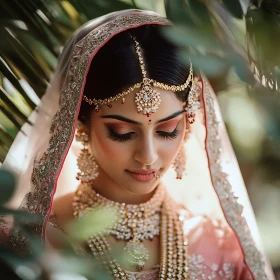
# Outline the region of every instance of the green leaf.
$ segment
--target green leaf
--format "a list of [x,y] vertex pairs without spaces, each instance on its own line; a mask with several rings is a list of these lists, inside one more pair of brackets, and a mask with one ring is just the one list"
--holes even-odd
[[15,181],[15,177],[9,172],[3,169],[0,169],[0,205],[2,205],[8,201],[12,196],[14,192],[16,183]]
[[204,29],[205,30],[211,30],[213,26],[212,17],[210,13],[208,5],[210,5],[204,1],[200,0],[187,0],[188,4],[188,16],[191,17],[195,25],[200,27]]
[[[247,9],[249,5],[248,1],[242,0],[233,0],[235,1],[229,0],[223,0],[224,5],[225,5],[228,10],[233,16],[237,18],[242,19],[244,15],[247,11]],[[244,9],[243,7],[244,5]]]
[[76,10],[81,12],[86,15],[87,18],[90,19],[104,15],[108,13],[123,10],[136,8],[135,7],[134,5],[130,3],[126,3],[122,1],[114,0],[109,0],[105,1],[103,0],[87,1],[73,0],[69,0],[69,1],[76,9]]
[[264,0],[252,0],[252,4],[258,7],[260,7],[263,1]]
[[[0,125],[0,157],[2,162],[6,156],[7,153],[13,142],[13,138],[10,135],[6,130],[5,128]],[[1,119],[1,114],[0,117]]]
[[2,106],[0,103],[0,109],[2,112],[17,129],[20,130],[24,122],[25,121],[21,122],[21,121],[19,122],[17,118],[16,119],[14,115],[13,114],[13,113],[6,109],[6,106]]
[[11,144],[13,142],[13,138],[8,132],[5,128],[0,125],[0,138],[1,140],[7,142],[5,143]]
[[[3,39],[0,44],[1,51],[5,51],[5,56],[7,57],[11,57],[17,55],[17,58],[19,58],[25,62],[36,77],[40,80],[48,80],[48,75],[38,64],[31,53],[28,50],[16,37],[14,33],[13,33],[11,29],[2,29],[1,32],[2,37],[3,35]],[[16,66],[17,62],[15,59],[13,61]]]
[[0,103],[1,108],[5,115],[9,116],[8,117],[13,119],[13,122],[17,128],[20,128],[27,120],[27,116],[18,109],[20,108],[17,107],[9,96],[9,95],[0,85],[0,96],[2,100]]
[[175,0],[177,1],[171,0],[165,0],[164,3],[165,3],[165,7],[167,18],[171,20],[173,23],[183,25],[193,25],[193,21],[192,20],[188,15],[188,8],[185,2],[185,0]]
[[21,210],[17,210],[4,207],[1,207],[0,205],[0,214],[3,215],[12,215],[15,219],[15,220],[18,225],[21,224],[35,223],[39,223],[43,222],[43,217],[39,215],[31,213]]
[[1,45],[0,48],[0,56],[4,57],[4,59],[9,66],[15,73],[15,70],[18,77],[18,78],[22,78],[26,80],[26,81],[32,88],[36,93],[38,97],[42,97],[42,96],[45,92],[47,85],[47,81],[40,76],[39,77],[37,72],[36,74],[34,71],[33,64],[28,61],[28,57],[23,58],[23,54],[21,55],[16,52],[14,52],[12,47],[10,52],[5,51],[5,55],[3,55],[3,51],[1,54]]
[[179,26],[175,27],[167,27],[163,28],[163,32],[167,37],[169,39],[175,44],[180,47],[187,48],[191,47],[194,49],[200,49],[202,48],[209,51],[210,49],[213,50],[218,51],[223,49],[223,48],[219,41],[205,30],[198,28],[193,28],[185,26]]
[[[67,232],[71,233],[71,237],[77,240],[81,240],[82,241],[86,240],[91,236],[95,234],[102,233],[104,230],[109,228],[113,224],[115,220],[118,216],[114,208],[107,208],[101,207],[103,208],[97,208],[85,214],[76,221],[69,224]],[[75,230],[79,227],[79,231]]]
[[5,62],[1,56],[0,59],[0,71],[11,83],[18,91],[22,96],[31,109],[35,109],[35,104],[30,98],[23,88],[22,87],[17,78],[12,71]]
[[198,70],[198,71],[202,71],[206,76],[214,76],[219,74],[228,68],[228,62],[224,59],[215,55],[206,55],[204,56],[200,54],[193,54],[185,51],[181,51],[179,54],[181,58],[183,63],[184,63],[188,66],[190,60],[192,63],[194,68]]

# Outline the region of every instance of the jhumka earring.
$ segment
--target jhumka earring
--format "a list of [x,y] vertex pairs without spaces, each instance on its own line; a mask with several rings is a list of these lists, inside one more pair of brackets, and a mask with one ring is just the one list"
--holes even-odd
[[186,170],[185,153],[185,149],[183,145],[182,146],[179,151],[173,163],[173,167],[176,173],[176,179],[177,179],[181,180],[183,176],[184,175]]
[[[135,102],[138,113],[142,113],[148,117],[149,117],[158,110],[161,100],[160,93],[154,89],[159,88],[168,91],[176,92],[179,91],[183,91],[193,83],[193,72],[192,63],[190,63],[190,67],[189,74],[185,83],[177,86],[175,85],[168,85],[154,80],[147,77],[147,73],[143,57],[141,53],[139,42],[132,36],[131,36],[135,44],[136,54],[137,54],[142,75],[142,82],[137,83],[120,93],[113,97],[105,99],[92,99],[84,95],[83,100],[91,105],[95,106],[95,111],[98,112],[100,106],[108,105],[106,106],[111,107],[113,101],[121,100],[121,104],[125,103],[125,97],[136,89],[140,89],[138,93],[137,91],[135,97]],[[149,124],[152,122],[149,120]]]
[[[181,180],[186,173],[186,154],[184,146],[184,144],[183,144],[180,149],[173,163],[173,167],[176,173],[176,179],[177,179]],[[184,138],[184,142],[187,141],[190,130],[188,129],[186,129]]]
[[90,153],[88,148],[89,142],[89,137],[87,133],[86,132],[85,127],[82,123],[78,122],[76,134],[75,136],[77,141],[81,142],[83,144],[83,148],[82,148],[77,160],[78,167],[80,171],[80,172],[77,173],[77,177],[76,178],[82,182],[86,182],[87,183],[92,181],[97,178],[98,174],[99,176],[98,170],[98,166],[96,162],[95,157]]

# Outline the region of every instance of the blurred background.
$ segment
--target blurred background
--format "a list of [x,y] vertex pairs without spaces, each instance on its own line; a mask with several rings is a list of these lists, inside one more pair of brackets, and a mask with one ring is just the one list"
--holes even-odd
[[47,87],[50,76],[56,67],[57,59],[64,44],[74,30],[87,21],[104,14],[118,10],[136,8],[152,10],[170,19],[175,25],[175,31],[165,33],[169,38],[180,46],[182,59],[187,62],[190,56],[195,68],[200,69],[208,76],[217,94],[222,111],[241,169],[256,216],[265,249],[273,266],[276,277],[280,280],[280,98],[280,50],[280,0],[274,0],[128,0],[0,0],[0,162],[4,161],[6,155],[18,131],[38,104]]

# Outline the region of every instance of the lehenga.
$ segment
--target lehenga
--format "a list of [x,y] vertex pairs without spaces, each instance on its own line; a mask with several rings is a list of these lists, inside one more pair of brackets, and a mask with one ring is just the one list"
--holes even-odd
[[[183,257],[187,260],[188,279],[254,279],[259,280],[274,279],[269,265],[262,250],[254,217],[246,191],[219,109],[215,95],[206,77],[200,75],[203,87],[201,97],[202,107],[197,113],[196,122],[192,125],[189,139],[185,145],[186,150],[188,175],[181,180],[176,180],[172,170],[162,178],[169,194],[176,203],[175,211],[182,224],[183,235],[188,238],[188,254]],[[83,90],[86,80],[86,74],[91,61],[102,46],[115,35],[126,30],[148,24],[171,25],[168,20],[152,12],[136,10],[128,10],[113,13],[91,21],[79,29],[66,44],[48,89],[39,106],[30,118],[34,125],[25,124],[15,141],[3,165],[18,175],[18,197],[22,196],[23,189],[27,192],[20,207],[31,213],[41,214],[45,219],[30,228],[44,243],[46,226],[50,217],[54,197],[74,190],[77,186],[74,175],[76,171],[76,158],[78,147],[74,139],[79,109],[83,98]],[[181,274],[181,278],[164,272],[163,278],[160,278],[160,267],[155,267],[151,271],[133,272],[126,272],[130,279],[149,280],[156,279],[187,279]],[[19,232],[13,232],[9,238],[13,246],[19,250],[28,250],[28,243],[24,235]]]

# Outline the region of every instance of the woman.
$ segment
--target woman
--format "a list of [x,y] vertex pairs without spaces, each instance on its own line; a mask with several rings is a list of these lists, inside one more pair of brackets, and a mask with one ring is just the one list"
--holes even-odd
[[[30,185],[30,189],[21,207],[30,212],[43,215],[45,221],[32,226],[33,231],[46,241],[56,246],[50,233],[54,224],[63,231],[69,221],[78,218],[86,212],[101,206],[110,207],[119,213],[116,222],[102,234],[90,236],[85,249],[104,261],[106,269],[117,279],[273,279],[269,266],[264,263],[258,239],[258,234],[245,189],[230,143],[228,139],[214,94],[206,78],[202,75],[193,73],[192,64],[187,67],[181,64],[177,54],[178,49],[161,36],[160,27],[171,24],[168,20],[152,12],[129,10],[110,14],[92,21],[79,29],[72,37],[65,47],[50,86],[38,110],[31,117],[36,122],[32,130],[25,125],[25,133],[30,137],[19,135],[8,157],[6,167],[30,166],[19,174],[19,186]],[[29,247],[24,236],[15,234],[10,237],[14,247],[23,250]],[[24,145],[28,153],[20,163],[12,156],[18,144]],[[125,263],[113,258],[110,251],[117,247],[126,257]],[[75,175],[81,184],[76,184],[74,180]],[[79,169],[76,173],[75,166],[77,161]],[[81,150],[78,141],[83,145]]]

